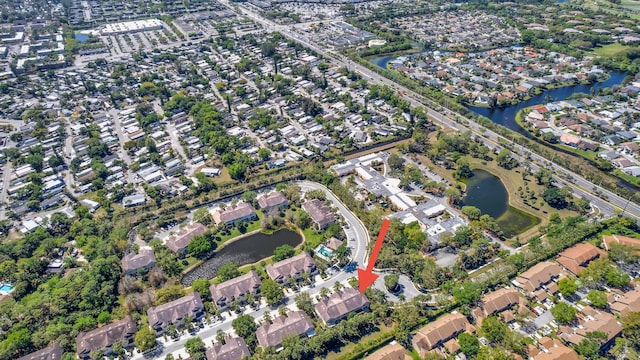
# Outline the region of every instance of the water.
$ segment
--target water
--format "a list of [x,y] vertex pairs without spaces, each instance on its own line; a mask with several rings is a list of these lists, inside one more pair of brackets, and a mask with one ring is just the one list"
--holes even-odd
[[323,246],[317,251],[321,254],[321,255],[327,258],[332,258],[333,254],[330,250]]
[[466,188],[466,194],[463,200],[463,205],[475,206],[481,210],[483,214],[487,214],[493,217],[498,223],[506,237],[512,237],[539,223],[539,219],[518,209],[511,207],[508,203],[508,193],[505,187],[499,178],[486,170],[475,169],[472,177],[465,180]]
[[397,57],[398,56],[393,55],[389,55],[387,56],[382,56],[371,59],[369,61],[375,65],[384,69],[388,68],[387,67],[387,63],[391,61]]
[[583,93],[590,94],[592,89],[605,88],[620,85],[623,81],[627,74],[623,72],[616,71],[610,73],[610,77],[607,80],[588,85],[583,84],[571,86],[556,88],[544,91],[542,94],[534,96],[527,100],[514,105],[502,108],[469,107],[470,111],[488,118],[495,123],[502,125],[525,136],[530,137],[530,134],[517,124],[516,119],[516,114],[522,109],[544,103],[547,103],[547,97],[553,101],[557,101],[566,99],[576,93]]
[[297,233],[288,229],[282,229],[270,234],[257,233],[232,242],[225,246],[211,258],[207,260],[201,265],[184,276],[181,282],[186,286],[190,286],[193,281],[200,278],[205,278],[207,279],[215,277],[218,268],[223,265],[230,262],[234,262],[240,265],[255,263],[265,258],[272,256],[275,248],[287,244],[295,247],[302,242],[302,237]]
[[88,40],[89,36],[90,35],[80,33],[76,33],[75,32],[74,37],[78,42],[83,43]]
[[0,286],[0,293],[8,293],[12,291],[13,287],[12,285],[4,284]]

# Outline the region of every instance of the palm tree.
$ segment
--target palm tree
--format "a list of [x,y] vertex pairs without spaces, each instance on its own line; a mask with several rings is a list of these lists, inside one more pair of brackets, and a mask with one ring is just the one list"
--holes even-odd
[[225,332],[220,329],[218,329],[216,333],[216,340],[224,345],[225,344],[226,334]]
[[265,321],[270,324],[272,323],[272,317],[270,313],[269,312],[265,312],[263,316],[264,321]]
[[311,276],[310,273],[305,271],[301,275],[302,281],[303,279],[304,284],[309,284],[311,280]]
[[284,316],[286,317],[288,310],[288,308],[286,306],[282,305],[278,307],[278,313],[280,316]]
[[338,261],[339,265],[345,264],[349,259],[350,255],[351,257],[352,251],[350,247],[349,247],[344,243],[341,245],[335,250],[334,255]]
[[336,281],[333,287],[335,292],[340,292],[344,287],[344,286],[341,282],[337,281],[337,283]]
[[329,295],[331,292],[328,288],[324,287],[323,286],[320,290],[319,294],[321,298],[323,298]]

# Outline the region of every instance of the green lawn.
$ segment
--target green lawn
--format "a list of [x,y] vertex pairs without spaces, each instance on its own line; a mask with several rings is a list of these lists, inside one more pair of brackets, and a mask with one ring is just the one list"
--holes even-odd
[[636,0],[622,0],[621,3],[621,7],[636,11],[640,11],[640,1]]
[[314,248],[321,244],[324,239],[322,233],[317,231],[312,228],[310,228],[302,231],[304,236],[305,246],[308,249],[316,249]]
[[627,45],[623,45],[619,43],[613,43],[594,49],[594,50],[597,55],[607,57],[613,57],[626,54],[632,47]]

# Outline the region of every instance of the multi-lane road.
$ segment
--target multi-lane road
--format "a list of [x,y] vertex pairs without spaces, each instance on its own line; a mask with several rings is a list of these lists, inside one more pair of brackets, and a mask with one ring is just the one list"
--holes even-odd
[[[551,170],[555,181],[558,185],[571,187],[576,195],[586,198],[606,217],[622,212],[628,216],[640,221],[640,205],[623,198],[600,186],[592,183],[581,176],[557,164],[553,163],[545,158],[490,130],[485,128],[471,120],[446,109],[442,113],[432,108],[441,108],[432,101],[393,81],[380,75],[366,67],[350,60],[343,55],[328,50],[312,42],[305,36],[289,25],[278,25],[269,20],[262,17],[243,6],[238,6],[244,15],[261,24],[269,30],[278,31],[286,37],[298,42],[315,51],[334,63],[359,72],[370,82],[389,86],[399,91],[412,106],[421,106],[425,108],[429,117],[439,124],[461,131],[470,131],[480,138],[489,146],[498,150],[504,148],[500,143],[509,144],[509,148],[517,154],[519,159],[527,157],[532,161],[532,169],[536,171],[541,168]],[[454,117],[465,120],[463,124],[452,119]],[[228,5],[228,0],[221,0]],[[565,174],[563,179],[559,174]]]

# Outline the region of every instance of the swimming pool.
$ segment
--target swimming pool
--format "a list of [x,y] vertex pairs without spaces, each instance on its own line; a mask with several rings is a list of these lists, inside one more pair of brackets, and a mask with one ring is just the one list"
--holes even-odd
[[0,293],[8,293],[12,291],[13,287],[12,285],[6,284],[2,284],[0,287]]
[[319,254],[329,259],[331,259],[333,255],[333,254],[330,250],[323,246],[318,250],[318,252]]

